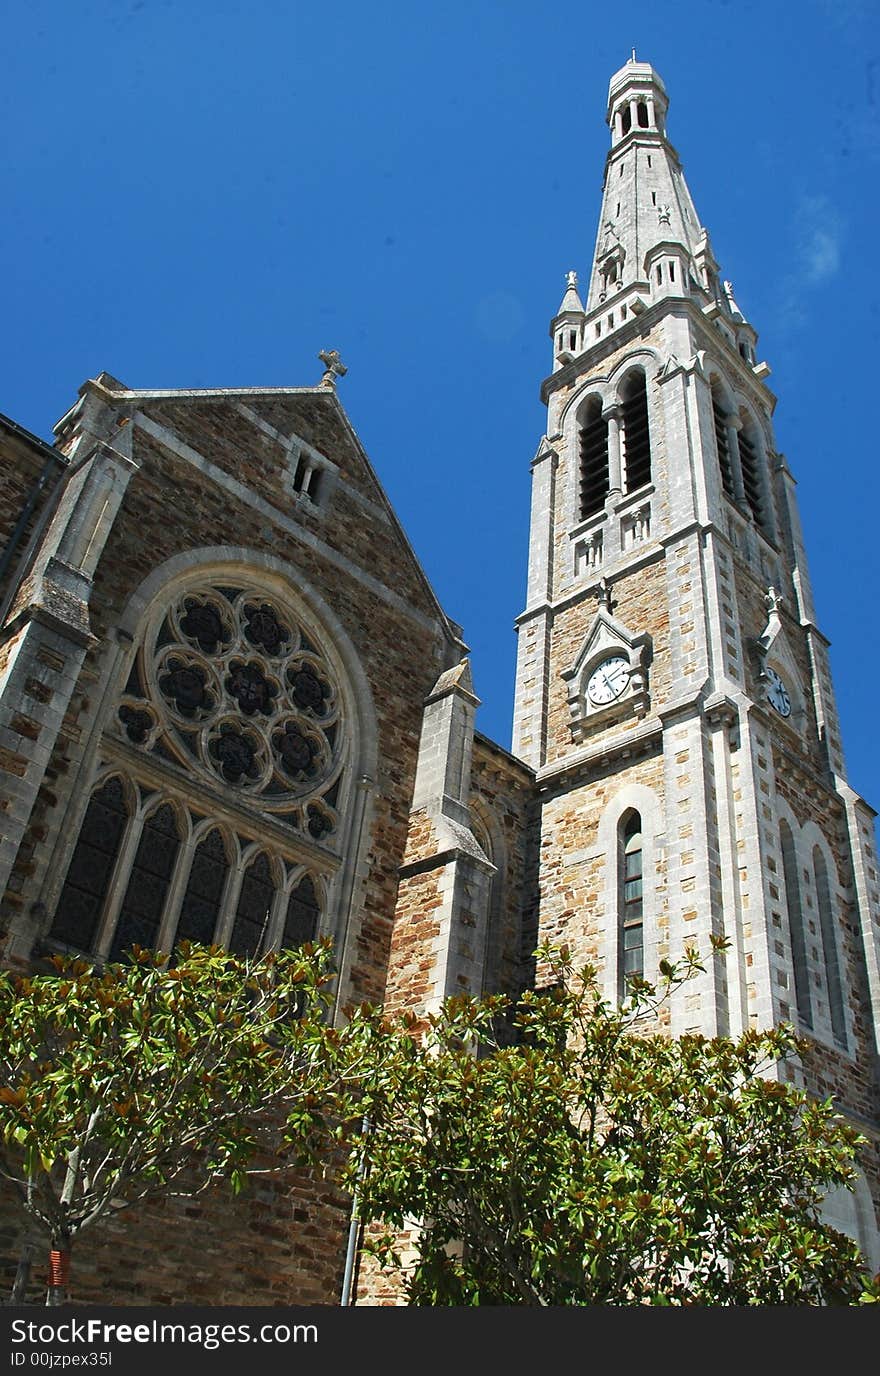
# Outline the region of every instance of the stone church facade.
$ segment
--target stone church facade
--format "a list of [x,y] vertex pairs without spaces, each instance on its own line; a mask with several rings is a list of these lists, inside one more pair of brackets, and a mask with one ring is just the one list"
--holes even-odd
[[[856,1192],[828,1200],[829,1212],[880,1268],[876,1211],[880,1193],[880,900],[872,809],[847,785],[825,640],[816,624],[791,473],[772,436],[773,397],[754,331],[722,279],[666,131],[667,92],[655,70],[633,59],[611,79],[608,108],[611,136],[596,249],[583,300],[573,272],[552,326],[552,372],[542,386],[549,419],[535,456],[526,605],[520,618],[512,752],[474,731],[475,696],[463,633],[441,608],[338,399],[341,362],[331,353],[317,387],[196,391],[133,391],[105,372],[85,383],[50,445],[0,417],[0,928],[4,963],[22,969],[55,950],[111,959],[133,941],[167,950],[182,935],[250,954],[324,934],[333,940],[339,974],[335,1017],[356,1000],[432,1009],[450,992],[517,991],[537,978],[530,956],[540,939],[567,940],[580,960],[595,962],[608,997],[693,943],[706,955],[706,972],[672,997],[667,1030],[726,1035],[788,1019],[813,1048],[797,1073],[812,1092],[829,1095],[869,1140]],[[301,1177],[260,1186],[235,1202],[223,1195],[141,1208],[77,1251],[77,1299],[122,1303],[337,1304],[341,1297],[349,1205],[326,1181]],[[22,1240],[17,1220],[0,1214],[0,1253],[11,1276]],[[364,1273],[351,1300],[365,1304],[390,1298]],[[725,953],[709,953],[711,934],[729,939]]]

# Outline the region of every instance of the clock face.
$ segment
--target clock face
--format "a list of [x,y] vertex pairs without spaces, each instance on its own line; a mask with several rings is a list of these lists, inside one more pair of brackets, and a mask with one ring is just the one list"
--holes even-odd
[[791,701],[788,691],[782,678],[774,669],[768,667],[766,674],[768,684],[767,697],[771,705],[780,716],[787,717],[791,714]]
[[607,705],[620,697],[628,685],[630,677],[630,664],[623,656],[611,656],[598,665],[590,675],[587,685],[587,695],[590,702],[597,706]]

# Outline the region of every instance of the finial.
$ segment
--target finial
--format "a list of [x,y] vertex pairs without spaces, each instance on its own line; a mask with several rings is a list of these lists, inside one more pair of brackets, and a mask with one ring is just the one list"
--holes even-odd
[[577,272],[574,270],[569,270],[566,274],[566,279],[568,288],[577,288],[578,280]]
[[780,608],[784,605],[784,600],[782,596],[772,584],[763,599],[766,607],[771,615],[775,614],[778,616]]
[[597,598],[598,609],[605,609],[610,615],[613,609],[611,595],[611,587],[607,578],[603,576],[596,585],[590,589],[590,593]]
[[636,49],[634,46],[632,49],[631,62],[636,63],[637,60],[636,55]]
[[319,384],[324,387],[335,388],[336,377],[344,376],[348,368],[342,363],[339,352],[335,349],[330,351],[322,350],[317,356],[325,365],[326,370]]

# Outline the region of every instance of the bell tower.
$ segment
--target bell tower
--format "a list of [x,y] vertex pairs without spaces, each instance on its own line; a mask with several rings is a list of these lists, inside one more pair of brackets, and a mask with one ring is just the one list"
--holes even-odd
[[[610,79],[607,114],[611,135],[593,260],[582,293],[573,270],[551,327],[552,371],[541,387],[548,422],[534,458],[527,601],[520,619],[513,750],[537,772],[541,820],[540,937],[568,941],[578,959],[596,964],[607,997],[622,998],[628,973],[655,979],[659,961],[696,945],[706,972],[677,992],[668,1011],[670,1031],[725,1035],[788,1020],[813,1042],[802,1073],[815,1092],[831,1093],[873,1141],[867,1169],[877,1199],[878,1033],[880,1026],[880,916],[873,811],[848,787],[825,639],[816,623],[791,469],[775,446],[770,368],[756,353],[757,334],[722,277],[667,132],[668,96],[658,72],[634,57]],[[727,951],[713,953],[711,935],[727,938]]]

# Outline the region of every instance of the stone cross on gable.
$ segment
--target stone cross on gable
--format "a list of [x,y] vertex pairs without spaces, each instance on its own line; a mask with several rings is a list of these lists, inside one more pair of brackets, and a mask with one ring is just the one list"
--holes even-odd
[[325,365],[326,370],[321,380],[320,386],[335,387],[336,377],[346,375],[347,367],[342,363],[339,352],[335,349],[330,351],[322,350],[317,356]]

